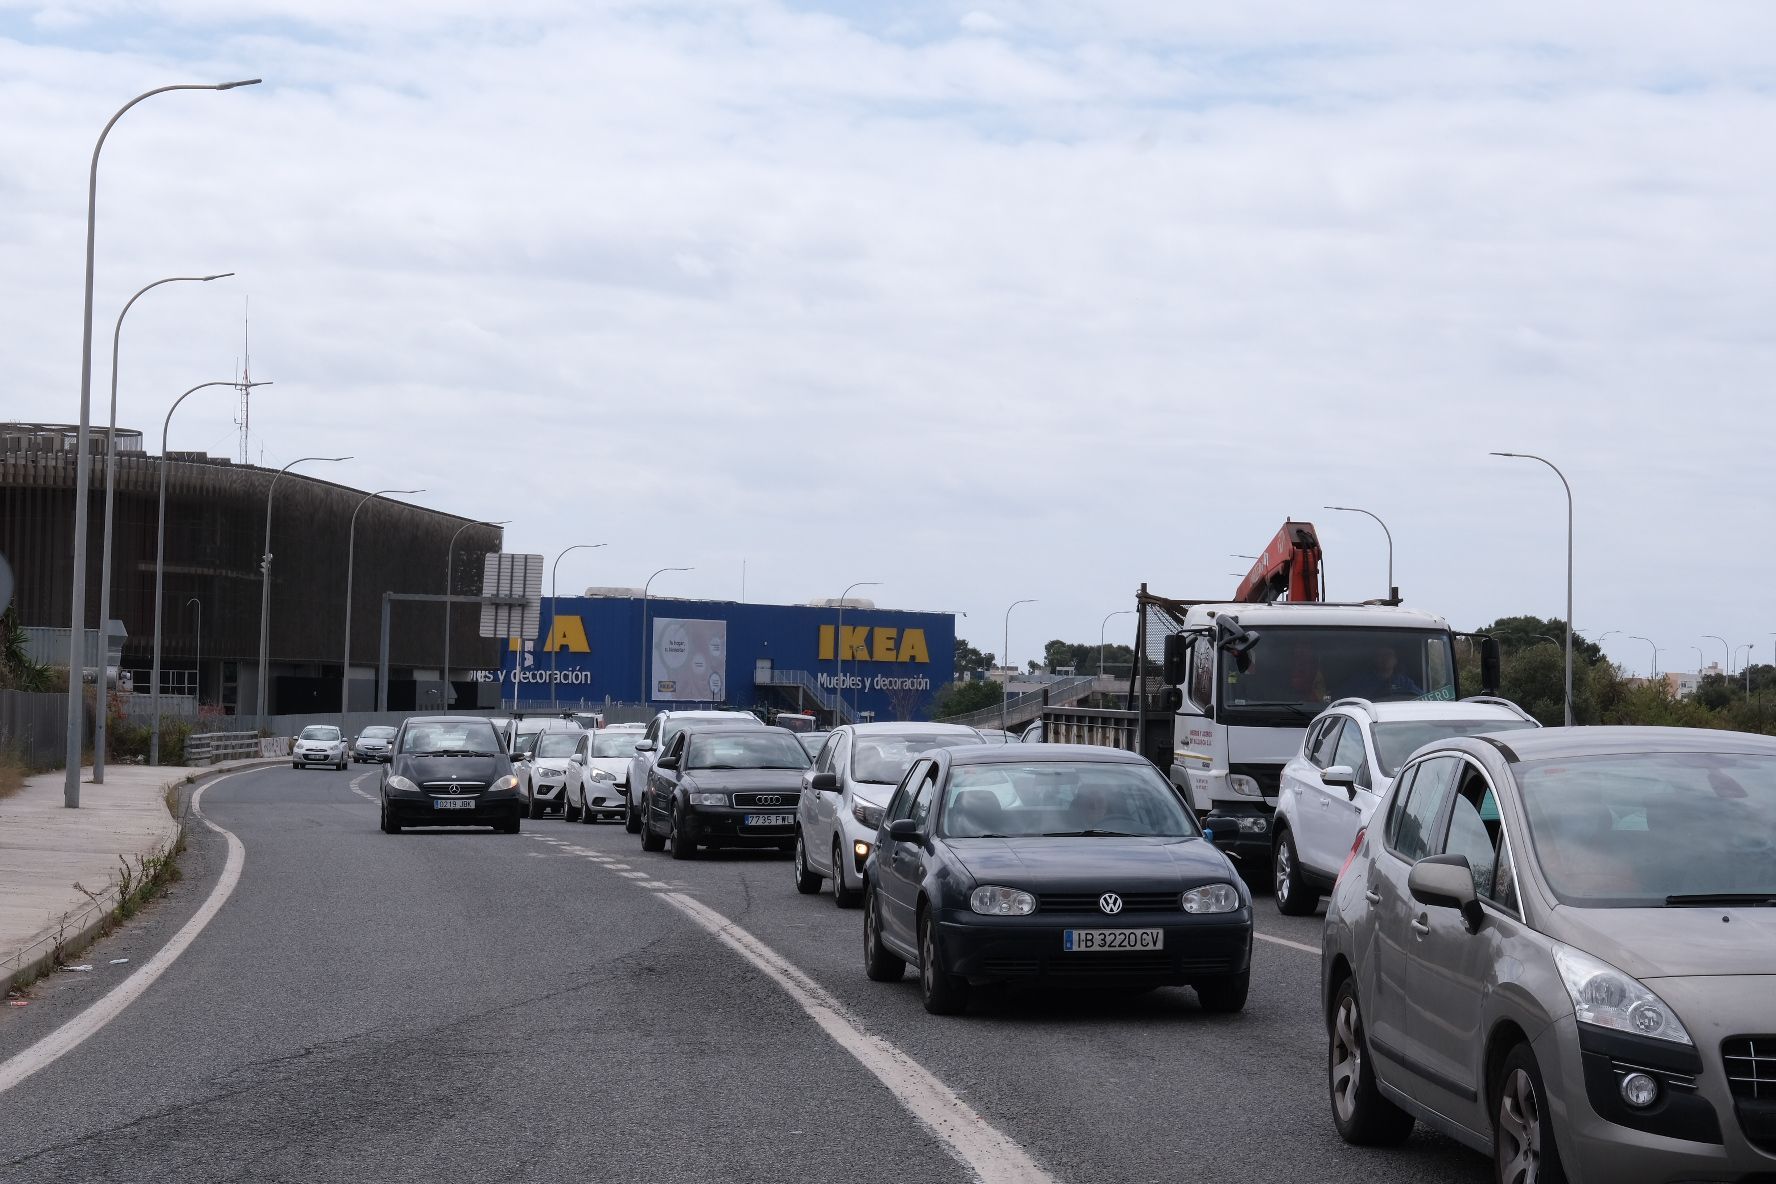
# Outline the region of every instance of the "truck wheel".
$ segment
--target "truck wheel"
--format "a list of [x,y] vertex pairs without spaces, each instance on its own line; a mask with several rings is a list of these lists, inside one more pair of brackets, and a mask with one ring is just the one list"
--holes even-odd
[[1314,914],[1322,894],[1308,887],[1303,878],[1292,834],[1286,827],[1279,832],[1273,854],[1274,900],[1279,913],[1290,916],[1305,916]]

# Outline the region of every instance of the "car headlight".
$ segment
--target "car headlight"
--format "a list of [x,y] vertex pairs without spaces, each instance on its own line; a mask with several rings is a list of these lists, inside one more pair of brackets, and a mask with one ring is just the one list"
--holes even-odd
[[977,914],[995,916],[1021,916],[1033,913],[1036,907],[1036,898],[1028,892],[1007,887],[985,885],[975,889],[970,896],[970,909]]
[[1645,985],[1609,964],[1568,946],[1556,945],[1554,951],[1555,960],[1580,1022],[1645,1037],[1693,1046],[1692,1039],[1670,1008]]
[[729,795],[722,793],[693,793],[689,795],[690,804],[698,806],[723,807],[729,806]]
[[1250,833],[1265,833],[1269,827],[1268,819],[1261,816],[1242,816],[1237,819],[1237,824],[1240,831]]
[[515,775],[508,774],[496,780],[489,788],[490,792],[502,792],[516,789],[519,782]]
[[591,772],[591,779],[606,782],[615,782],[617,779],[616,775],[604,769],[593,769]]
[[875,829],[880,827],[884,814],[883,806],[874,805],[859,799],[854,802],[852,809],[853,816],[859,823],[868,828]]
[[400,792],[418,792],[419,788],[411,779],[398,775],[388,777],[387,784],[390,789]]
[[1226,883],[1215,883],[1192,888],[1181,895],[1181,906],[1185,912],[1193,914],[1215,914],[1236,911],[1241,905],[1239,893],[1233,885]]
[[1259,798],[1263,796],[1262,791],[1257,781],[1250,776],[1239,774],[1233,774],[1228,777],[1229,787],[1236,795]]

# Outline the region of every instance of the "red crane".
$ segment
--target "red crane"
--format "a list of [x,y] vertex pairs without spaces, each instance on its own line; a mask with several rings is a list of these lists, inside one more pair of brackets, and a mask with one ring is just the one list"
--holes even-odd
[[1317,602],[1323,600],[1322,553],[1312,523],[1287,521],[1265,547],[1235,593],[1233,600],[1240,603]]

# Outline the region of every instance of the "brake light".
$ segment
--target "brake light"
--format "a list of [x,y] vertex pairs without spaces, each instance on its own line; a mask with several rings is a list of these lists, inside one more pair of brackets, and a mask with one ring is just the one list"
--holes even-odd
[[1355,859],[1363,843],[1366,833],[1366,827],[1361,827],[1357,832],[1349,852],[1335,882],[1341,881],[1344,875]]

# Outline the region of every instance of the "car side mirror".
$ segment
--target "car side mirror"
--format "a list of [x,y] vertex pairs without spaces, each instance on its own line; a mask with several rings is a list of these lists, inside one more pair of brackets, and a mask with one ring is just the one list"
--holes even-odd
[[1354,801],[1356,789],[1356,773],[1350,766],[1335,765],[1322,770],[1321,777],[1323,784],[1332,787],[1345,789],[1349,798]]
[[587,757],[582,753],[575,752],[571,759],[574,764],[584,766],[587,762]]
[[634,751],[638,753],[644,753],[656,751],[657,747],[654,741],[648,739],[644,739],[636,743]]
[[890,840],[905,842],[918,841],[921,837],[917,822],[909,818],[903,818],[892,821],[888,827],[888,836]]
[[1453,908],[1460,912],[1469,931],[1478,931],[1482,918],[1470,864],[1466,856],[1455,854],[1443,854],[1422,859],[1413,865],[1409,874],[1408,887],[1413,899],[1428,906]]
[[1214,832],[1212,828],[1205,828],[1202,831],[1204,840],[1213,846],[1214,840]]
[[663,770],[673,771],[679,768],[679,758],[672,756],[662,756],[656,762],[656,767]]
[[811,777],[809,787],[813,792],[837,792],[840,788],[837,774],[830,772],[817,772]]

